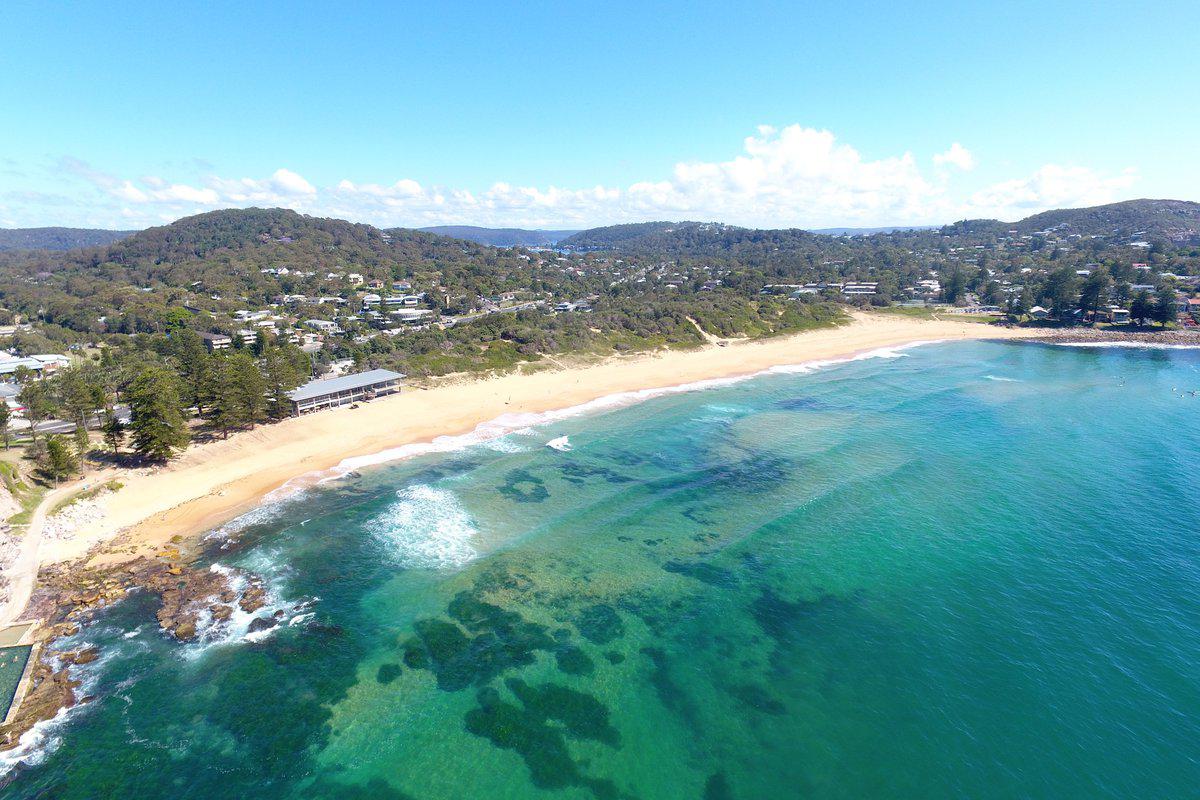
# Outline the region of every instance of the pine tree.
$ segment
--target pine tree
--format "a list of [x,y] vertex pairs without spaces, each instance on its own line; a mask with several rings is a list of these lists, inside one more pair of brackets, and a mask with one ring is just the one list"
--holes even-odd
[[68,444],[60,436],[52,435],[47,437],[44,451],[40,454],[39,467],[54,480],[56,487],[59,480],[69,476],[78,470],[78,460]]
[[1164,327],[1175,320],[1177,314],[1176,303],[1177,303],[1175,290],[1169,287],[1163,287],[1157,293],[1152,313],[1152,318]]
[[119,454],[120,447],[124,440],[126,427],[113,410],[110,408],[106,410],[105,418],[102,427],[102,431],[105,443],[108,445],[114,455]]
[[2,436],[5,450],[9,449],[10,441],[9,437],[10,435],[9,426],[11,419],[11,410],[6,401],[0,398],[0,436]]
[[278,419],[286,417],[290,414],[290,399],[287,394],[299,385],[308,375],[308,360],[304,353],[294,346],[270,347],[264,352],[262,367],[267,387],[268,405],[271,416]]
[[188,443],[189,435],[184,417],[175,375],[164,367],[148,366],[142,370],[128,388],[126,396],[131,412],[132,445],[135,451],[146,459],[165,462]]
[[1130,316],[1140,325],[1144,325],[1147,318],[1151,318],[1153,311],[1153,302],[1148,292],[1144,290],[1140,290],[1133,298],[1131,303]]
[[49,417],[54,411],[54,403],[48,387],[44,380],[34,380],[28,382],[23,386],[18,396],[18,400],[25,410],[25,415],[30,424],[30,431],[33,441],[37,443],[37,425]]

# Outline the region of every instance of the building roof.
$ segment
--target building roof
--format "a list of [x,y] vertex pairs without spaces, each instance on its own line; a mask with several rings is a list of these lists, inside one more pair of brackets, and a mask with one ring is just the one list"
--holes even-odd
[[365,387],[387,381],[395,381],[404,378],[403,374],[383,369],[375,369],[364,372],[339,377],[310,381],[287,394],[291,399],[298,402],[334,393]]

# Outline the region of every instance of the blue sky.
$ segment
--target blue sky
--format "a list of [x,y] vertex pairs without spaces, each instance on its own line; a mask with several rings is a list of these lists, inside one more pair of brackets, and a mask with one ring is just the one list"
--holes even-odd
[[1014,219],[1044,208],[1147,196],[1200,200],[1198,3],[1121,4],[1100,2],[858,3],[288,3],[10,3],[0,25],[0,226],[67,225],[142,227],[217,207],[272,204],[384,225],[472,224],[574,227],[647,219],[709,219],[762,227],[937,223],[974,215]]

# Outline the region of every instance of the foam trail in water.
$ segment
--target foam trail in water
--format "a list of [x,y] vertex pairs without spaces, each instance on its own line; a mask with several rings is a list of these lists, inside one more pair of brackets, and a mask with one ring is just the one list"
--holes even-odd
[[998,382],[1021,382],[1020,380],[1015,378],[991,375],[986,375],[985,379]]

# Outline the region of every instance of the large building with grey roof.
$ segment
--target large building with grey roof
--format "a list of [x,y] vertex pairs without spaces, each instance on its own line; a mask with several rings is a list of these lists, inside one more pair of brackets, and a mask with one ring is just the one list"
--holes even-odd
[[296,416],[325,408],[363,401],[400,391],[400,382],[405,376],[399,373],[383,369],[375,369],[359,373],[332,378],[311,381],[289,392],[293,415]]

